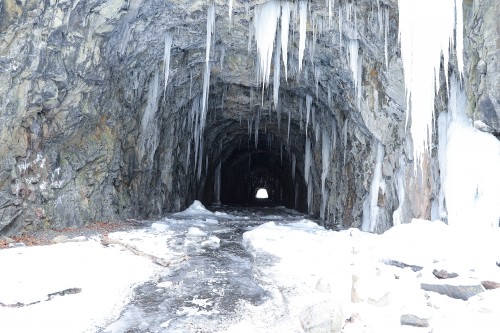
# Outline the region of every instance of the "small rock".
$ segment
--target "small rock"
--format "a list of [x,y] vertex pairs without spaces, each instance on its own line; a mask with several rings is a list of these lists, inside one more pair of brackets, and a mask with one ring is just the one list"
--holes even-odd
[[479,283],[473,283],[473,281],[469,281],[469,283],[457,284],[433,284],[421,283],[421,289],[438,293],[452,298],[464,300],[468,300],[469,298],[485,291],[485,288]]
[[412,326],[419,327],[429,327],[429,319],[427,318],[421,318],[415,315],[409,314],[403,314],[400,319],[401,326],[402,325]]
[[387,265],[398,267],[403,269],[408,267],[413,270],[411,271],[417,272],[422,270],[424,268],[420,266],[407,264],[399,261],[393,260],[388,260],[383,262]]
[[500,283],[498,282],[490,281],[486,280],[481,282],[482,286],[487,290],[490,290],[500,288]]
[[328,300],[311,306],[305,309],[299,316],[302,327],[306,333],[336,333],[341,331],[343,326],[343,315],[341,307],[338,303]]
[[449,272],[445,270],[440,270],[434,269],[433,271],[433,275],[437,277],[439,279],[447,279],[459,277],[457,273]]
[[62,243],[68,240],[68,237],[64,235],[61,235],[57,236],[52,239],[52,243],[56,244],[61,243]]

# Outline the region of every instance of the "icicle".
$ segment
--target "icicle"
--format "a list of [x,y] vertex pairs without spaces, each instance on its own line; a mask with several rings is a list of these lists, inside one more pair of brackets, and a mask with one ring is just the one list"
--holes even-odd
[[387,71],[388,69],[388,61],[389,63],[388,56],[388,36],[390,24],[389,17],[389,8],[384,8],[385,25],[384,32],[384,50],[386,67]]
[[332,106],[332,96],[331,89],[330,85],[328,85],[327,92],[328,103],[328,107],[331,108]]
[[306,135],[307,137],[309,121],[311,108],[312,102],[312,97],[309,95],[307,95],[306,98]]
[[375,232],[377,225],[377,219],[379,211],[378,202],[378,196],[382,178],[382,164],[384,157],[384,147],[382,143],[378,142],[377,147],[377,151],[376,160],[374,168],[373,177],[370,188],[369,201],[369,213],[363,212],[363,219],[362,230],[364,231]]
[[293,152],[292,154],[292,181],[295,182],[296,168],[296,156]]
[[421,1],[399,0],[399,27],[401,47],[401,54],[405,79],[407,110],[407,123],[411,111],[411,135],[413,140],[415,168],[420,167],[425,153],[430,153],[430,144],[432,132],[434,105],[434,100],[439,84],[439,77],[442,54],[444,59],[444,74],[448,82],[448,60],[455,30],[457,34],[456,47],[460,72],[462,73],[463,29],[462,0]]
[[332,27],[332,20],[334,5],[335,0],[328,0],[328,6],[329,24],[329,29],[333,28]]
[[351,39],[348,44],[349,58],[349,65],[352,72],[353,80],[355,88],[356,98],[358,108],[360,107],[361,95],[361,84],[362,64],[361,57],[359,57],[359,41],[356,39]]
[[203,114],[206,116],[210,79],[210,56],[212,37],[215,25],[215,8],[214,4],[208,5],[207,16],[206,44],[205,70],[203,89],[203,95],[202,106]]
[[327,203],[328,196],[326,188],[326,179],[328,175],[330,166],[331,144],[329,133],[326,129],[323,129],[322,134],[322,166],[321,187],[322,199],[320,213],[320,218],[323,219],[325,218],[325,210]]
[[314,75],[315,79],[315,83],[316,99],[318,99],[319,89],[319,82],[321,75],[321,67],[319,66],[315,66]]
[[229,0],[228,6],[229,22],[232,23],[233,7],[233,0]]
[[339,43],[341,48],[342,46],[342,23],[343,17],[342,8],[343,7],[339,6]]
[[380,0],[377,0],[377,14],[378,20],[379,34],[382,34],[384,28],[383,27],[383,14],[380,7]]
[[191,147],[192,143],[191,140],[189,140],[187,149],[186,160],[186,167],[185,165],[186,173],[189,168],[190,164]]
[[148,151],[149,153],[149,159],[153,160],[156,149],[158,144],[157,127],[154,121],[155,116],[158,110],[159,82],[159,74],[156,70],[149,86],[147,98],[147,102],[141,122],[141,134],[140,132],[141,142],[139,148],[139,156],[140,161]]
[[[164,93],[165,94],[168,82],[170,67],[171,48],[173,39],[173,37],[171,33],[167,33],[165,37],[164,56]],[[165,99],[165,95],[164,95],[164,99]]]
[[282,33],[278,32],[277,40],[277,44],[275,50],[274,62],[273,89],[273,99],[275,108],[277,108],[278,104],[279,95],[280,81],[280,74],[281,42],[281,34]]
[[190,100],[192,96],[193,78],[192,71],[193,70],[190,70],[190,80],[189,95]]
[[283,60],[285,72],[285,78],[287,81],[288,75],[288,49],[289,33],[290,17],[292,10],[291,3],[287,1],[281,4],[281,49]]
[[214,178],[214,204],[219,205],[220,205],[221,201],[220,200],[221,180],[221,162],[220,160],[216,168]]
[[308,136],[306,136],[305,151],[305,158],[304,175],[307,186],[309,183],[309,177],[311,165],[311,160],[312,156],[311,151],[311,144],[310,140]]
[[303,57],[306,43],[307,23],[307,1],[299,1],[299,56],[299,72],[301,71],[303,62]]
[[260,5],[256,5],[254,11],[254,20],[253,22],[257,47],[259,58],[260,82],[262,82],[263,88],[269,84],[269,80],[274,43],[278,21],[280,16],[281,7],[279,2],[274,0]]

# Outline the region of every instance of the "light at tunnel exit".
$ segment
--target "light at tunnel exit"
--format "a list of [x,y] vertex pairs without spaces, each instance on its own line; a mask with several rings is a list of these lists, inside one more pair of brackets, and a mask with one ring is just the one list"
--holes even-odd
[[266,189],[264,188],[260,188],[257,192],[255,198],[260,199],[268,199],[268,193]]

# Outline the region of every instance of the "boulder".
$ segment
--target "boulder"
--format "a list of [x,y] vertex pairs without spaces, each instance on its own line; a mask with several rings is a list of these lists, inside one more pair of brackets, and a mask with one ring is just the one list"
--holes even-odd
[[439,279],[447,279],[459,277],[457,273],[449,272],[445,270],[440,270],[434,269],[433,271],[433,275],[437,277]]
[[403,314],[400,319],[401,326],[402,325],[412,326],[419,327],[429,327],[429,319],[427,318],[422,318],[418,316],[411,314]]
[[56,244],[61,243],[63,243],[67,241],[68,239],[68,237],[64,235],[60,235],[58,236],[57,236],[52,239],[52,243]]
[[485,291],[485,289],[479,281],[475,282],[473,280],[467,281],[453,281],[453,279],[449,279],[444,283],[421,283],[421,289],[428,291],[435,292],[452,298],[464,300],[468,300],[469,298]]
[[306,333],[336,333],[341,331],[343,327],[343,313],[340,305],[332,300],[328,300],[313,305],[303,310],[299,317],[302,327]]

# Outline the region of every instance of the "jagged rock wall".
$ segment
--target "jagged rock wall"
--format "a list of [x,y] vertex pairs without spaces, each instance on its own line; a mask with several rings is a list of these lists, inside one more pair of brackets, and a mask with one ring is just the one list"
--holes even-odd
[[[272,134],[276,139],[271,154],[297,157],[297,176],[301,181],[298,209],[307,207],[304,184],[305,140],[305,98],[312,95],[316,127],[311,123],[308,129],[313,148],[312,179],[312,211],[319,216],[321,199],[322,145],[318,129],[331,131],[334,145],[327,180],[327,223],[348,226],[361,226],[366,196],[370,193],[378,142],[385,147],[377,205],[379,209],[377,232],[391,227],[394,210],[403,223],[413,217],[430,218],[432,204],[439,190],[439,173],[434,150],[420,177],[414,175],[411,141],[405,130],[405,90],[398,41],[398,14],[396,0],[358,0],[355,7],[356,22],[343,19],[342,34],[339,30],[339,4],[337,0],[330,29],[326,3],[322,1],[312,3],[308,20],[308,40],[303,71],[297,72],[298,31],[295,22],[289,51],[290,77],[286,81],[282,70],[280,91],[281,111],[271,104],[272,85],[262,93],[257,81],[255,41],[248,42],[253,6],[266,1],[234,1],[233,21],[229,22],[226,1],[216,1],[216,25],[211,56],[211,89],[205,134],[202,178],[198,180],[195,172],[193,138],[193,104],[201,97],[205,53],[206,1],[123,0],[23,1],[5,0],[0,6],[0,233],[15,233],[39,228],[75,226],[95,221],[158,216],[167,211],[179,210],[196,198],[213,199],[213,174],[219,160],[233,158],[243,142],[250,148],[255,137],[249,135],[248,126],[254,127],[258,116],[260,133]],[[466,84],[470,104],[469,112],[479,128],[499,134],[498,59],[498,4],[493,0],[464,1],[465,16]],[[349,63],[348,40],[359,39],[362,67],[359,103]],[[167,32],[174,35],[168,85],[164,85],[164,39]],[[378,20],[379,6],[389,9],[388,68],[385,64],[384,31]],[[445,109],[445,87],[436,99],[437,111]],[[290,144],[287,138],[288,109],[291,117]]]

